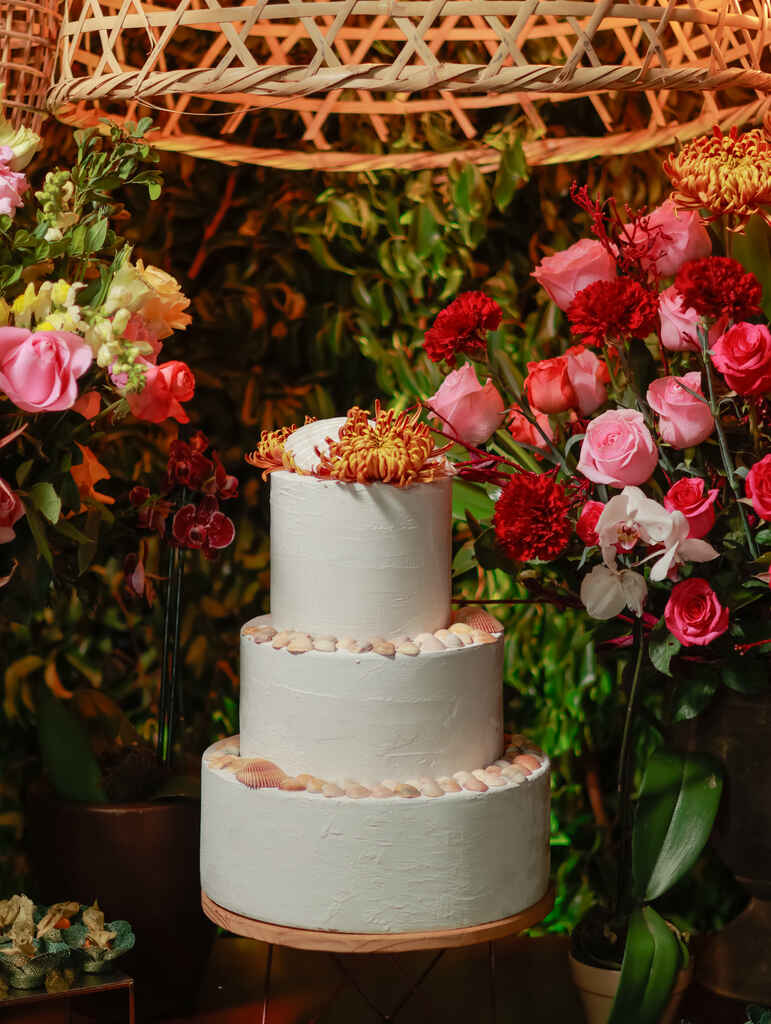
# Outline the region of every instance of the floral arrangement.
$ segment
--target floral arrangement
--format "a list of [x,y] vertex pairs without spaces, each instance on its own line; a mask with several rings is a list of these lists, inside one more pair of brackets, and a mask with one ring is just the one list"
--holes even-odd
[[[481,292],[464,293],[438,315],[425,336],[426,355],[449,370],[437,392],[426,400],[438,432],[466,449],[454,469],[492,500],[489,523],[468,517],[478,564],[514,573],[535,600],[584,609],[611,649],[631,648],[629,698],[619,768],[619,858],[622,874],[629,866],[632,739],[641,679],[647,668],[673,678],[669,702],[675,719],[694,716],[709,703],[721,684],[747,692],[768,686],[771,537],[771,337],[765,315],[771,296],[762,294],[768,256],[764,222],[771,189],[771,146],[761,131],[716,133],[695,141],[664,163],[673,194],[654,211],[619,210],[613,198],[600,202],[574,184],[572,198],[587,216],[593,236],[542,259],[533,272],[572,337],[565,345],[556,330],[550,354],[529,364],[523,380],[506,354],[500,307]],[[646,942],[669,941],[653,921],[651,907],[636,908],[631,885],[622,881],[612,909],[616,917],[634,912],[628,934]],[[689,824],[706,841],[716,808],[705,805]],[[616,1006],[632,1007],[630,967]],[[702,784],[719,789],[712,771],[704,770]],[[665,1004],[674,975],[658,989]]]

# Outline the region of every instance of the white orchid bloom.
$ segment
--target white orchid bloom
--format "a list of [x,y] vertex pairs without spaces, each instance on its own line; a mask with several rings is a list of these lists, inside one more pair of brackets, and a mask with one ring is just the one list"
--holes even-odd
[[597,619],[611,619],[620,613],[625,607],[629,607],[638,617],[642,615],[643,605],[647,596],[647,583],[641,574],[628,569],[618,571],[601,564],[596,566],[584,578],[581,585],[580,597],[589,615]]
[[655,582],[665,580],[672,569],[685,562],[701,562],[710,561],[718,557],[719,553],[706,540],[689,538],[690,527],[687,519],[681,511],[675,510],[669,514],[672,520],[669,535],[661,542],[664,546],[663,552],[656,552],[648,558],[656,558],[651,568],[650,579]]
[[616,569],[617,548],[627,551],[635,547],[638,540],[649,545],[662,544],[672,531],[672,514],[661,505],[648,497],[637,486],[626,486],[621,493],[613,497],[606,504],[595,527],[604,562],[609,569]]

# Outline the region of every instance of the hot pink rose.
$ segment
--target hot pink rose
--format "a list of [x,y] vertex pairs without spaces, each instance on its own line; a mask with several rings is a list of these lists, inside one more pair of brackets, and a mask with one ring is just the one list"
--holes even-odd
[[72,407],[78,395],[77,380],[88,370],[93,358],[93,351],[78,335],[63,331],[38,331],[34,333],[22,328],[2,327],[0,331],[0,388],[19,409],[33,413],[64,410]]
[[728,630],[729,610],[721,605],[716,595],[705,579],[692,577],[675,585],[666,606],[664,615],[667,628],[683,646],[705,646]]
[[576,396],[576,409],[583,416],[589,416],[606,401],[609,373],[605,362],[598,358],[595,353],[581,345],[575,345],[566,351],[568,377]]
[[700,539],[708,534],[715,522],[715,513],[714,504],[720,491],[712,489],[705,493],[705,481],[697,477],[684,477],[671,486],[664,498],[663,504],[668,511],[681,511],[689,523],[689,538]]
[[729,328],[713,345],[711,349],[712,362],[723,375],[730,388],[742,395],[762,395],[771,390],[771,334],[765,325],[740,322]]
[[605,507],[603,502],[592,500],[588,500],[584,505],[581,510],[576,526],[576,533],[586,546],[593,546],[599,544],[599,539],[596,530],[597,523]]
[[657,448],[640,412],[630,409],[615,409],[601,414],[589,423],[581,448],[578,470],[591,481],[621,487],[628,485],[641,485],[649,479],[655,469],[658,459]]
[[26,176],[11,169],[11,162],[15,155],[13,149],[7,146],[0,146],[0,213],[13,217],[16,209],[24,205],[21,197],[27,190],[29,186]]
[[697,211],[678,210],[671,199],[667,199],[663,204],[651,212],[643,221],[654,239],[650,253],[650,257],[659,276],[666,277],[676,274],[683,264],[691,260],[703,258],[711,255],[712,247],[710,237]]
[[24,507],[18,496],[4,479],[0,477],[0,544],[9,542],[15,538],[14,524],[26,513]]
[[771,520],[771,453],[753,465],[748,474],[745,483],[746,495],[750,498],[754,510],[759,517],[766,520]]
[[564,355],[535,362],[527,362],[528,373],[524,383],[529,404],[535,409],[548,414],[557,414],[577,406],[578,400],[568,374],[568,360]]
[[468,363],[449,373],[438,390],[426,403],[440,421],[441,429],[450,436],[473,446],[483,444],[502,423],[504,414],[504,402],[489,378],[484,386],[480,385],[473,367]]
[[612,279],[616,277],[616,262],[599,241],[590,239],[581,239],[565,250],[543,258],[532,274],[547,292],[552,300],[564,311],[579,292],[596,281]]
[[702,395],[700,373],[694,371],[679,377],[670,376],[654,380],[647,390],[647,401],[651,408],[659,414],[659,431],[663,440],[679,450],[698,445],[712,434],[715,427],[714,418],[707,403],[690,392]]
[[145,388],[140,393],[130,393],[126,396],[132,413],[139,419],[157,423],[172,417],[182,423],[189,422],[189,418],[180,403],[192,399],[195,388],[195,378],[187,365],[179,361],[171,361],[157,366],[145,361]]
[[514,440],[543,450],[548,447],[544,434],[551,442],[555,438],[548,416],[538,410],[533,410],[536,421],[543,434],[524,415],[520,409],[514,407],[510,413],[507,425],[509,432]]

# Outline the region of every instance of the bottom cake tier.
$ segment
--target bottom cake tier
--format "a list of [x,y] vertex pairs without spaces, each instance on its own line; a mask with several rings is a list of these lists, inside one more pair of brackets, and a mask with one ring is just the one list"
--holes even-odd
[[364,799],[274,788],[253,788],[238,781],[227,756],[238,756],[238,737],[211,746],[203,756],[202,783],[201,877],[203,891],[219,906],[252,919],[300,928],[342,932],[385,933],[464,928],[511,916],[538,902],[547,890],[549,870],[549,761],[545,758],[523,779],[504,775],[506,781],[479,791],[446,792],[442,798],[419,795],[409,798],[369,796]]

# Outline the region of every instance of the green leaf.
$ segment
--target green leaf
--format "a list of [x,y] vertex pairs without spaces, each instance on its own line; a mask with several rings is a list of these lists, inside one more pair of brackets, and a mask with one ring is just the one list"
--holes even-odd
[[91,508],[88,513],[84,531],[90,543],[81,544],[78,549],[78,572],[80,576],[88,569],[96,554],[98,543],[98,539],[101,522],[101,514],[99,509],[95,508]]
[[36,508],[54,525],[58,522],[61,512],[61,501],[52,484],[48,482],[40,482],[35,484],[30,488],[29,497]]
[[511,144],[506,145],[502,152],[501,159],[493,187],[493,198],[498,209],[502,212],[508,207],[515,193],[529,178],[529,172],[523,148],[518,135]]
[[491,520],[495,505],[484,486],[478,483],[455,479],[452,485],[452,513],[454,518],[460,520],[467,519],[469,511],[476,520],[487,522]]
[[727,687],[742,694],[757,694],[767,692],[769,687],[768,661],[764,659],[746,656],[728,662],[722,666],[722,680]]
[[45,690],[39,703],[38,712],[38,736],[42,760],[45,771],[60,797],[74,801],[104,802],[106,798],[102,783],[100,769],[91,748],[87,731],[84,725],[68,706]]
[[747,1024],[771,1024],[771,1009],[765,1008],[755,1004],[747,1005],[746,1011],[748,1016]]
[[680,642],[669,632],[663,616],[650,634],[648,648],[651,662],[658,671],[668,676],[672,676],[670,665],[672,657],[678,653],[681,647]]
[[476,568],[476,561],[473,544],[468,543],[459,549],[452,562],[452,575],[454,579]]
[[657,1024],[668,1002],[682,963],[682,955],[679,941],[662,917],[651,906],[633,911],[630,919],[619,984],[607,1024]]
[[16,474],[16,479],[18,487],[22,487],[34,463],[34,460],[28,459],[23,462],[17,467]]
[[719,686],[720,678],[717,672],[711,670],[697,667],[692,676],[688,675],[679,680],[674,699],[675,708],[673,715],[674,721],[684,721],[695,717],[709,706]]
[[635,890],[639,899],[652,900],[663,894],[690,870],[707,842],[714,823],[722,790],[722,770],[719,762],[709,755],[658,751],[648,759],[637,805],[632,840],[632,868]]
[[158,199],[162,192],[162,186],[157,182],[150,182],[147,187],[149,198],[154,201]]
[[38,513],[33,507],[27,506],[26,511],[26,518],[38,551],[50,568],[53,568],[53,557],[47,540],[45,528],[43,521]]

